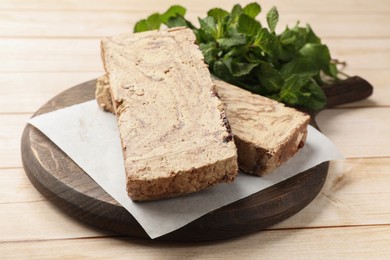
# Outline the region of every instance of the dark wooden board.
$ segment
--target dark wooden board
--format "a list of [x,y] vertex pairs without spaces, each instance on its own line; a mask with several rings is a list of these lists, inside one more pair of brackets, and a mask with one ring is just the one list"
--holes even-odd
[[[82,221],[106,230],[141,238],[149,238],[145,232],[132,215],[123,208],[52,142],[36,128],[27,125],[23,133],[21,144],[22,159],[25,171],[32,184],[48,199],[68,214]],[[320,191],[325,182],[329,163],[325,162],[284,181],[250,196],[213,211],[177,230],[161,237],[157,240],[188,241],[195,241],[225,239],[258,231],[283,220],[298,212],[312,201]],[[73,87],[59,94],[40,108],[34,116],[52,111],[89,100],[94,99],[94,90],[96,81],[92,80]],[[365,81],[357,77],[344,81],[335,88],[330,86],[327,91],[329,101],[332,106],[365,98],[372,93],[372,87]]]

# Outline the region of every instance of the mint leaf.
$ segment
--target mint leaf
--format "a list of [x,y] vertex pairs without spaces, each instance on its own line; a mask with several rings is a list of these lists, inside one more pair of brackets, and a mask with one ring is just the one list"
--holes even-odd
[[208,43],[201,43],[199,46],[199,47],[203,54],[205,62],[210,65],[212,65],[212,64],[217,58],[219,50],[218,49],[215,42],[210,42]]
[[184,17],[186,13],[186,8],[183,7],[179,5],[174,5],[170,7],[165,13],[161,14],[161,22],[165,24],[169,21],[169,19],[179,16]]
[[252,36],[256,36],[256,35],[261,28],[261,23],[256,20],[245,14],[241,14],[239,17],[237,27],[237,32],[247,34],[245,35]]
[[219,46],[221,49],[226,51],[232,48],[233,47],[243,45],[247,43],[246,36],[243,34],[237,34],[233,36],[235,37],[225,38],[221,38],[217,40],[217,42],[219,45]]
[[218,39],[218,35],[217,26],[214,18],[210,16],[207,17],[203,19],[199,19],[200,27],[200,31],[202,34],[202,38],[206,41],[216,41],[214,40]]
[[151,15],[146,19],[142,20],[136,23],[135,27],[134,28],[134,32],[141,32],[146,31],[159,29],[162,22],[159,14],[157,13],[155,13]]
[[234,79],[230,72],[226,66],[221,60],[218,60],[213,63],[212,70],[214,72],[214,76],[215,75],[223,80],[231,83],[234,84]]
[[310,26],[311,25],[306,25],[306,41],[309,43],[321,43],[321,39],[316,35]]
[[329,66],[329,75],[334,78],[337,79],[337,75],[338,71],[337,67],[334,63],[330,63]]
[[233,6],[231,13],[231,17],[234,19],[238,19],[239,16],[243,13],[243,9],[242,9],[241,5],[237,4]]
[[259,93],[262,94],[269,94],[277,92],[280,90],[283,84],[283,80],[281,75],[280,72],[271,66],[270,63],[265,62],[261,62],[260,65],[260,69],[258,77],[258,79],[264,89]]
[[237,28],[237,25],[240,15],[244,13],[243,12],[242,7],[238,4],[236,4],[232,9],[231,13],[228,20],[227,21],[226,25],[229,33],[233,35]]
[[271,54],[273,53],[275,45],[275,42],[276,38],[265,28],[261,28],[254,39],[252,46],[260,48],[264,53]]
[[135,24],[133,32],[135,33],[138,32],[142,32],[146,31],[151,30],[149,27],[146,19],[144,19],[139,21]]
[[329,50],[326,45],[321,44],[317,43],[306,43],[299,51],[299,53],[304,57],[312,61],[315,66],[320,70],[323,70],[327,75],[331,75],[330,68],[329,66],[331,57],[330,54]]
[[225,31],[225,23],[226,23],[225,19],[229,18],[229,13],[226,11],[220,8],[213,8],[215,9],[211,9],[207,14],[208,14],[208,17],[212,17],[216,23],[217,33],[216,39],[217,39],[224,36]]
[[280,101],[281,101],[287,104],[294,106],[300,105],[300,98],[302,95],[301,91],[302,87],[309,83],[311,77],[294,74],[285,80],[280,92]]
[[285,28],[287,29],[279,36],[280,43],[284,45],[294,44],[297,38],[296,33],[289,29],[290,28]]
[[222,20],[229,15],[229,12],[226,11],[220,8],[214,8],[210,10],[207,13],[207,15],[212,17],[216,20],[214,21]]
[[297,74],[304,75],[302,76],[312,77],[319,74],[319,70],[312,60],[307,58],[299,57],[297,58],[292,60],[281,67],[280,72],[283,78],[287,78],[292,75]]
[[250,61],[247,57],[248,50],[248,46],[246,45],[238,45],[240,46],[233,47],[227,52],[225,52],[225,54],[223,52],[221,53],[225,55],[224,56],[224,58],[228,58],[232,57],[238,59],[240,58],[244,60],[246,59],[248,61],[246,62],[257,63],[255,62]]
[[252,18],[254,18],[261,12],[261,8],[259,4],[254,2],[247,5],[243,8],[243,13],[247,15]]
[[266,17],[268,26],[271,32],[275,32],[275,29],[279,19],[279,15],[277,10],[275,6],[273,6],[268,12]]
[[186,12],[185,8],[179,5],[172,6],[165,12],[163,14],[155,13],[144,19],[137,22],[134,27],[134,32],[141,32],[151,30],[156,30],[160,28],[161,24],[165,24],[169,27],[185,26],[194,28],[191,23],[190,23],[183,18]]
[[[296,25],[292,28],[291,29],[287,27],[284,32],[283,31],[279,37],[281,42],[281,43],[285,45],[285,46],[289,46],[291,50],[295,52],[296,51],[300,50],[307,42],[307,32],[305,28],[301,28]],[[285,39],[290,39],[290,40],[285,41],[287,40]],[[292,37],[293,40],[291,40]]]
[[310,81],[305,85],[301,88],[300,103],[301,104],[305,104],[305,108],[306,107],[313,110],[318,110],[323,108],[326,104],[326,97],[321,87],[314,81]]
[[280,95],[280,101],[293,106],[302,106],[303,103],[306,108],[314,110],[318,110],[322,108],[326,105],[326,97],[323,92],[321,88],[310,77],[297,74],[294,74],[287,79],[281,90]]
[[224,61],[225,66],[227,67],[231,75],[235,77],[239,77],[247,75],[257,66],[257,64],[241,62],[239,62],[230,58]]
[[169,28],[178,27],[182,27],[180,26],[187,27],[191,28],[191,26],[182,16],[178,15],[174,17],[170,17],[165,23]]

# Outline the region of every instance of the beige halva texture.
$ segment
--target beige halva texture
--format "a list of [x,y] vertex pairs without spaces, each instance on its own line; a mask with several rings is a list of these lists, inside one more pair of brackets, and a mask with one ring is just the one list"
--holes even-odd
[[[195,38],[191,30],[181,28],[155,32],[149,32],[117,36],[103,39],[101,44],[103,62],[107,77],[99,79],[98,86],[105,86],[106,90],[97,88],[97,99],[104,109],[114,111],[116,115],[122,143],[127,181],[127,190],[130,197],[137,201],[159,199],[197,191],[221,182],[232,182],[237,174],[237,152],[223,106],[215,91],[207,66],[203,61],[203,56],[195,43]],[[103,95],[104,91],[109,91],[110,95]]]
[[[307,127],[310,120],[309,115],[288,107],[283,104],[268,98],[252,93],[220,80],[213,79],[219,96],[224,104],[226,113],[234,136],[234,140],[238,151],[238,165],[245,173],[262,176],[271,172],[290,158],[304,145],[307,135]],[[106,76],[103,76],[98,79],[96,93],[96,98],[100,106],[108,111],[114,112],[110,103],[111,98],[107,81]]]
[[310,120],[310,116],[271,99],[255,94],[219,80],[215,80],[217,91],[221,99],[225,106],[226,113],[231,126],[238,152],[238,163],[240,168],[247,173],[261,176],[269,173],[293,156],[304,145],[307,134],[307,127]]

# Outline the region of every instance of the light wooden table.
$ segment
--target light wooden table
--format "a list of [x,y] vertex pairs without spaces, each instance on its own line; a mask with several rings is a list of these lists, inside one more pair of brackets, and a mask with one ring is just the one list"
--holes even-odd
[[[20,152],[20,138],[27,119],[46,101],[63,90],[101,75],[103,71],[100,58],[99,37],[131,31],[134,23],[154,11],[163,11],[175,1],[75,0],[0,0],[0,7],[0,174],[0,258],[71,258],[194,259],[198,258],[331,259],[390,259],[390,36],[390,4],[388,0],[357,1],[353,0],[296,0],[269,0],[262,3],[265,12],[273,5],[277,5],[281,17],[280,28],[285,24],[293,25],[297,20],[310,24],[329,46],[334,57],[348,62],[347,73],[362,76],[374,85],[374,94],[370,99],[322,112],[318,117],[319,126],[327,136],[332,139],[347,158],[331,163],[328,179],[322,191],[312,203],[298,214],[264,231],[230,240],[204,243],[174,243],[150,241],[124,237],[87,226],[66,215],[44,198],[29,182],[22,167]],[[194,20],[216,5],[230,9],[236,1],[225,1],[188,0],[179,2],[188,8],[188,17]]]

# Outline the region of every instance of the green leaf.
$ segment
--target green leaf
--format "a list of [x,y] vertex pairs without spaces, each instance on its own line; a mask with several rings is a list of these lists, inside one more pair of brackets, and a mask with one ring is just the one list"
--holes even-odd
[[285,83],[282,88],[280,94],[280,101],[292,106],[300,106],[305,107],[309,109],[316,110],[323,108],[326,104],[326,97],[321,89],[310,77],[297,74],[294,74],[284,81]]
[[[246,45],[241,45],[233,47],[224,55],[224,58],[228,58],[232,57],[235,58],[239,58],[243,59],[245,58],[247,53],[248,53],[248,46]],[[248,63],[249,62],[255,63],[251,61],[247,59]]]
[[294,41],[295,43],[297,36],[296,38],[296,33],[291,30],[288,28],[286,28],[284,32],[279,36],[280,43],[284,45],[294,44]]
[[329,73],[328,75],[336,79],[337,78],[338,70],[336,64],[332,63],[330,63],[329,66]]
[[170,17],[165,23],[169,28],[178,27],[187,27],[191,28],[186,19],[185,20],[183,16],[178,15],[174,17]]
[[261,7],[258,3],[254,2],[247,5],[243,8],[243,13],[247,15],[252,18],[255,18],[261,11]]
[[237,4],[232,8],[232,10],[229,16],[225,17],[227,18],[224,22],[226,29],[228,35],[233,35],[237,33],[237,27],[239,18],[242,13],[243,15],[243,11],[241,5]]
[[254,37],[258,32],[261,28],[261,26],[260,22],[245,14],[241,14],[239,17],[237,27],[237,32],[246,34],[246,35]]
[[298,27],[298,25],[297,25],[292,28],[291,29],[287,27],[286,28],[279,36],[279,41],[280,39],[281,44],[293,51],[297,51],[301,49],[307,42],[307,32],[305,28]]
[[214,18],[216,20],[214,21],[222,20],[220,21],[225,20],[223,19],[229,15],[229,14],[230,13],[220,8],[214,8],[212,9],[207,12],[207,16],[210,16]]
[[145,19],[143,19],[139,21],[135,24],[133,31],[134,33],[147,31],[150,30],[148,26],[147,20]]
[[258,65],[253,63],[237,62],[232,62],[230,67],[231,71],[231,74],[235,77],[239,77],[247,75]]
[[219,60],[215,61],[212,67],[213,73],[218,77],[228,82],[232,82],[233,78],[233,77],[228,69],[224,63],[224,62],[223,62]]
[[284,82],[278,70],[271,66],[270,63],[265,62],[261,62],[260,64],[260,68],[258,78],[260,82],[263,87],[263,89],[260,94],[269,94],[277,92],[280,90]]
[[151,15],[146,19],[140,20],[134,27],[134,32],[141,32],[151,30],[155,30],[160,28],[161,24],[165,24],[169,27],[186,26],[190,27],[186,20],[183,18],[186,12],[185,8],[179,5],[172,6],[165,12],[163,14],[155,13]]
[[299,51],[307,42],[308,32],[305,28],[298,27],[297,25],[291,29],[287,27],[278,37],[279,42],[278,51],[278,55],[281,60],[285,62],[288,62],[300,56]]
[[229,38],[221,38],[217,40],[217,42],[219,45],[219,46],[221,49],[226,51],[234,47],[246,44],[247,40],[246,41],[246,36],[243,34],[237,34]]
[[306,39],[308,43],[321,43],[321,39],[316,35],[310,26],[311,25],[306,25]]
[[326,104],[326,97],[321,87],[314,81],[311,81],[302,87],[301,91],[300,100],[301,106],[303,106],[312,110],[318,110],[323,108]]
[[207,17],[203,19],[199,19],[200,27],[199,31],[201,32],[206,41],[213,41],[218,39],[223,36],[224,30],[223,26],[221,21],[217,21],[211,16],[207,16]]
[[276,37],[269,32],[266,28],[261,28],[256,36],[252,45],[255,47],[258,47],[263,51],[268,54],[272,54],[274,50]]
[[207,16],[207,17],[203,19],[199,19],[200,27],[202,35],[206,41],[213,41],[217,39],[218,39],[218,35],[217,26],[214,18],[210,16]]
[[217,47],[215,42],[211,42],[204,44],[205,43],[201,43],[199,46],[200,50],[201,50],[204,57],[205,62],[210,65],[212,65],[217,58],[218,53],[219,51]]
[[250,63],[240,62],[232,58],[226,58],[222,60],[224,64],[230,73],[233,77],[239,77],[247,75],[258,65],[256,64]]
[[316,67],[317,65],[317,68],[322,70],[328,74],[330,74],[329,71],[329,67],[330,59],[331,59],[329,50],[326,45],[315,43],[306,43],[299,51],[300,54],[307,59],[311,60]]
[[179,15],[180,16],[184,17],[186,13],[186,8],[183,7],[179,5],[174,5],[170,7],[165,13],[161,14],[161,22],[165,24],[169,21],[169,19],[173,18]]
[[282,66],[280,72],[283,78],[287,78],[292,75],[297,74],[299,74],[305,76],[312,77],[319,74],[319,70],[312,60],[306,58],[300,57],[295,59],[294,59],[287,63]]
[[162,21],[161,22],[161,18],[160,15],[156,13],[157,14],[154,14],[148,17],[147,20],[149,27],[150,28],[153,30],[155,29],[159,29],[160,26]]
[[281,89],[280,96],[281,101],[293,106],[301,105],[300,104],[300,97],[302,94],[300,89],[310,81],[310,77],[296,74],[290,76],[290,77],[286,79]]
[[233,6],[231,13],[231,17],[234,19],[238,19],[239,16],[243,13],[243,9],[242,9],[241,5],[237,4]]
[[279,15],[277,10],[275,6],[273,6],[268,12],[266,17],[268,26],[271,32],[275,32],[275,29],[279,19]]
[[157,13],[155,13],[151,15],[146,19],[141,20],[135,24],[134,28],[134,32],[140,32],[159,29],[162,22],[161,23],[161,18],[159,14]]

